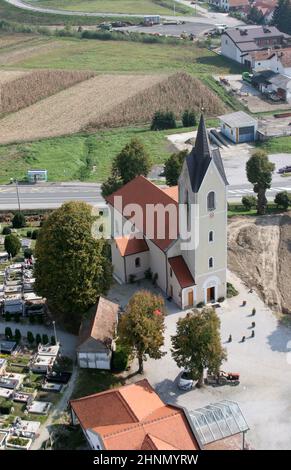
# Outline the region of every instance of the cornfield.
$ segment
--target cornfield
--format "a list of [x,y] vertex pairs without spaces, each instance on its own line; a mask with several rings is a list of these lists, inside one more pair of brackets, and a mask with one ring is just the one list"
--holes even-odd
[[[95,75],[93,72],[85,71],[42,70],[41,71],[25,72],[18,72],[19,76],[13,75],[13,72],[0,72],[0,109],[0,114],[15,112],[31,105],[42,99],[52,95],[75,84],[91,78]],[[8,80],[7,74],[11,74]],[[2,80],[1,74],[4,74]]]
[[178,120],[185,109],[188,109],[199,112],[203,106],[206,115],[215,116],[225,112],[225,107],[222,101],[198,79],[195,78],[184,72],[180,72],[166,78],[158,83],[134,95],[113,108],[105,114],[101,115],[96,119],[91,121],[88,127],[90,129],[95,129],[107,127],[117,127],[126,125],[147,123],[151,121],[153,114],[157,111],[173,111]]

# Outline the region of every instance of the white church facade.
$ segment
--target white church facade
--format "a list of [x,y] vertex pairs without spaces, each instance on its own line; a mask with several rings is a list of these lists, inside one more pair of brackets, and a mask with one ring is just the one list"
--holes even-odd
[[[182,308],[190,308],[202,302],[206,304],[226,296],[227,240],[227,181],[219,150],[210,148],[206,127],[202,116],[199,125],[195,144],[191,152],[186,158],[176,187],[160,188],[142,176],[138,176],[106,199],[111,211],[115,214],[111,236],[111,251],[114,276],[121,284],[144,278],[150,272],[163,292]],[[194,243],[185,242],[183,233],[188,230],[193,237]],[[161,237],[158,229],[159,222],[163,225],[164,232]],[[148,209],[160,209],[153,214]],[[138,215],[135,206],[141,208]],[[177,227],[176,236],[173,226]],[[181,210],[186,217],[181,217]]]

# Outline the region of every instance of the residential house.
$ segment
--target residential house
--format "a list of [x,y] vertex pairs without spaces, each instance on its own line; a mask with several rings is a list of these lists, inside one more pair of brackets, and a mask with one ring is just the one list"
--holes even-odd
[[244,434],[248,431],[248,426],[237,404],[233,402],[224,401],[192,412],[174,404],[165,404],[150,385],[148,381],[144,379],[132,384],[70,401],[71,414],[73,425],[80,425],[89,445],[92,450],[141,450],[145,451],[154,450],[164,451],[185,450],[241,450],[244,446]]
[[255,51],[266,50],[272,48],[281,48],[288,45],[291,36],[281,32],[275,26],[239,26],[241,27],[229,28],[221,35],[221,54],[224,56],[250,67],[249,54]]
[[264,23],[269,25],[272,21],[275,8],[278,2],[278,0],[256,0],[251,4],[254,6],[261,12],[264,18]]
[[209,0],[209,4],[216,7],[220,10],[227,11],[238,11],[245,7],[249,5],[249,1],[247,0]]
[[142,176],[138,176],[106,199],[112,216],[111,248],[114,276],[121,283],[127,283],[133,279],[141,279],[151,272],[158,286],[182,308],[191,307],[201,302],[212,302],[226,295],[227,239],[227,205],[226,188],[228,184],[219,150],[210,146],[203,116],[201,116],[195,144],[191,152],[185,159],[177,187],[163,188],[157,186]]
[[80,328],[79,337],[79,341],[77,349],[77,354],[79,367],[83,368],[104,369],[111,369],[111,364],[112,350],[114,346],[114,339],[117,326],[119,305],[101,296],[99,299],[96,311],[92,319],[83,321]]

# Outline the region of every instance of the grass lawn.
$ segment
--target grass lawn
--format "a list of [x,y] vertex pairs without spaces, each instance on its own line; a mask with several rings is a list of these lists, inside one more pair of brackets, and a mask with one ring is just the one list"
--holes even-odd
[[284,137],[272,138],[271,138],[267,141],[263,143],[257,143],[257,146],[265,150],[268,154],[285,153],[291,153],[291,137],[289,136],[282,136]]
[[[173,2],[169,0],[92,0],[27,0],[27,3],[34,5],[43,6],[49,8],[53,8],[61,10],[65,10],[89,12],[111,13],[140,14],[173,14]],[[188,14],[194,14],[194,9],[176,3],[176,12]]]
[[[234,62],[224,58],[203,47],[199,47],[189,42],[183,42],[177,45],[169,44],[152,44],[123,41],[112,41],[90,40],[74,38],[53,38],[47,40],[47,51],[42,47],[38,52],[36,48],[32,55],[23,53],[23,57],[16,61],[13,54],[11,64],[8,57],[5,53],[5,62],[1,68],[28,69],[51,68],[72,70],[79,69],[93,70],[102,73],[128,73],[157,73],[185,71],[194,75],[213,74],[232,74],[241,72],[241,67]],[[0,60],[1,62],[1,54],[7,52],[1,48]],[[51,43],[55,47],[50,47]]]
[[[10,21],[17,22],[23,24],[38,26],[43,25],[62,25],[66,24],[77,25],[95,25],[104,21],[104,17],[77,16],[55,14],[51,14],[35,12],[15,7],[2,0],[0,0],[0,19]],[[135,24],[140,22],[140,18],[136,18],[132,17],[128,18],[122,17],[123,21],[129,21]],[[107,17],[105,21],[114,21],[120,19],[120,17]]]
[[79,369],[77,381],[71,397],[71,399],[79,398],[88,395],[104,391],[122,385],[122,380],[118,376],[114,375],[109,371],[105,371],[88,369]]
[[[253,209],[249,211],[245,209],[242,205],[234,203],[229,203],[228,206],[228,218],[231,218],[235,216],[257,216],[257,210]],[[282,209],[278,208],[276,204],[270,203],[269,202],[267,209],[267,214],[282,213]]]
[[[123,128],[115,130],[101,131],[93,135],[79,134],[70,136],[53,138],[22,144],[16,144],[0,146],[0,183],[8,183],[11,177],[15,177],[21,180],[25,178],[27,170],[32,167],[47,168],[49,181],[67,181],[80,179],[80,170],[85,168],[85,160],[88,153],[88,145],[94,141],[94,145],[91,155],[96,168],[86,180],[100,182],[104,181],[109,175],[111,170],[111,163],[116,154],[134,137],[138,138],[144,145],[151,157],[152,164],[162,164],[169,156],[173,150],[170,142],[166,139],[166,135],[183,132],[189,132],[191,128],[184,128],[162,131],[151,131],[147,128]],[[216,125],[216,120],[208,120],[208,125]]]

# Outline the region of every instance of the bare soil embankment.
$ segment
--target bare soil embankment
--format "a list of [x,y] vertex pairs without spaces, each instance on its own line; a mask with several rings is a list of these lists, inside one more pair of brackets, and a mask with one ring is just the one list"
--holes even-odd
[[237,217],[230,220],[228,230],[228,265],[229,269],[237,274],[248,286],[256,289],[266,303],[276,311],[286,313],[291,313],[291,212],[287,214],[256,217]]

